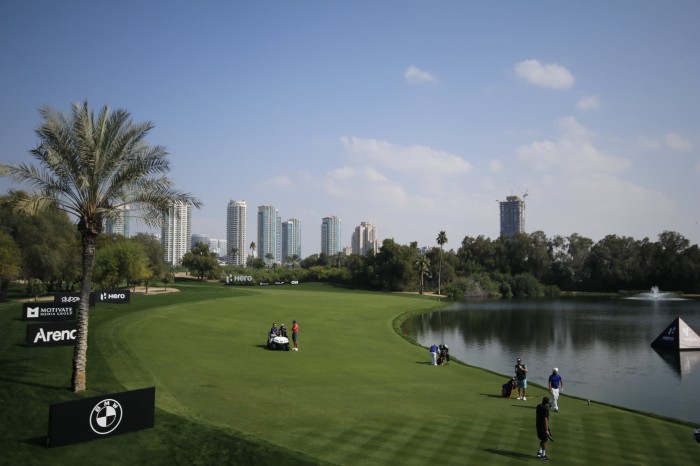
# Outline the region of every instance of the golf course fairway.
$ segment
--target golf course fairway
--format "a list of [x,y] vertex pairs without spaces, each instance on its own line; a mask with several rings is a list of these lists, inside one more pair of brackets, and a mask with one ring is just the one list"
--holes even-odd
[[[434,297],[357,291],[319,284],[254,287],[227,287],[217,283],[178,282],[179,293],[132,295],[131,305],[99,305],[91,311],[89,340],[87,392],[76,396],[69,391],[72,347],[26,348],[23,341],[26,324],[20,320],[21,303],[0,305],[1,364],[0,387],[0,464],[237,464],[440,465],[536,463],[535,407],[547,391],[531,384],[527,401],[499,398],[504,376],[453,361],[449,366],[429,366],[429,351],[403,338],[396,329],[403,314],[425,312],[440,305]],[[549,417],[555,441],[548,444],[547,455],[558,465],[700,465],[700,447],[693,439],[693,425],[562,395],[560,412]],[[150,386],[156,386],[155,428],[87,443],[55,448],[44,447],[49,403]],[[291,327],[293,318],[299,322],[299,352],[266,350],[266,334],[273,322]]]

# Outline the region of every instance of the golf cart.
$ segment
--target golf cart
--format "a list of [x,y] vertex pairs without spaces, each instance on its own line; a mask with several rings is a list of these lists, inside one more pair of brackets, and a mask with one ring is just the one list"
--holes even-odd
[[284,336],[278,336],[273,334],[269,334],[267,342],[267,348],[271,350],[276,350],[278,349],[288,351],[290,350],[289,339]]

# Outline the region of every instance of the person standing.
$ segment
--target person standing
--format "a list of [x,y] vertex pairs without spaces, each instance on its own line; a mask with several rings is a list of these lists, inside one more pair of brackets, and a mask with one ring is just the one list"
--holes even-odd
[[540,447],[537,454],[537,457],[546,461],[550,461],[546,454],[546,445],[547,441],[550,437],[549,422],[549,398],[545,396],[542,400],[542,403],[536,407],[536,426],[537,436],[540,441]]
[[437,360],[438,346],[434,344],[429,349],[431,357],[431,365],[437,365]]
[[515,369],[515,374],[517,385],[518,396],[517,400],[526,400],[527,376],[527,368],[521,358],[517,358]]
[[298,351],[298,336],[299,328],[298,324],[296,320],[293,320],[292,333],[293,345],[293,349],[294,351]]
[[554,412],[559,412],[558,404],[558,400],[560,392],[563,388],[563,381],[561,377],[558,372],[558,368],[554,367],[552,373],[548,379],[548,389],[552,396],[552,402],[551,406]]

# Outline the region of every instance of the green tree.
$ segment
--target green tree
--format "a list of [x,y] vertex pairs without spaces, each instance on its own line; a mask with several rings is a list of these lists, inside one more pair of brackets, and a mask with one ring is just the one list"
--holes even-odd
[[104,105],[96,116],[86,101],[81,104],[73,104],[71,114],[63,114],[45,106],[39,110],[43,122],[35,129],[40,143],[30,152],[38,162],[38,166],[22,163],[14,165],[0,164],[0,175],[34,186],[32,193],[15,193],[14,208],[18,211],[34,214],[50,209],[62,210],[75,217],[82,244],[82,274],[80,291],[81,299],[78,309],[76,343],[74,347],[71,387],[75,393],[86,390],[87,369],[87,354],[90,286],[97,239],[102,230],[104,219],[117,219],[123,206],[130,205],[149,226],[160,226],[164,214],[175,201],[199,207],[201,203],[189,194],[176,190],[171,180],[164,175],[170,170],[165,147],[146,145],[145,138],[154,125],[149,122],[135,124],[127,111],[119,109],[112,112]]
[[203,280],[205,276],[212,276],[219,268],[218,262],[214,253],[210,252],[209,246],[201,242],[196,242],[192,249],[183,256],[182,261],[182,265],[187,268],[196,272],[196,275],[199,280]]
[[442,264],[442,259],[443,247],[448,241],[445,231],[440,231],[436,239],[437,242],[440,247],[439,273],[438,274],[438,295],[442,294],[441,293],[441,286]]
[[425,275],[429,274],[430,270],[430,261],[426,255],[420,254],[415,262],[416,267],[417,267],[420,278],[420,289],[419,293],[423,295],[424,287],[424,279]]
[[122,238],[99,248],[96,253],[93,274],[93,279],[104,286],[114,288],[125,282],[127,286],[141,280],[150,279],[152,272],[149,266],[148,258],[141,243],[137,241]]
[[10,282],[18,276],[21,272],[21,255],[19,247],[9,234],[0,229],[0,302],[7,300],[7,292]]
[[160,241],[153,235],[144,233],[139,233],[130,239],[139,243],[140,243],[148,260],[148,265],[150,272],[143,280],[146,289],[146,293],[148,293],[148,289],[151,279],[158,279],[162,277],[165,271],[164,252],[164,248]]
[[257,250],[256,244],[255,242],[251,242],[249,247],[251,251],[251,255],[254,259],[256,257],[255,254],[256,248]]

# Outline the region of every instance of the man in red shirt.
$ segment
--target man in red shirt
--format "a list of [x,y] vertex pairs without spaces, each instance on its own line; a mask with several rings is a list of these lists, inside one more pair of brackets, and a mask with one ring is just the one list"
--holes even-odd
[[298,324],[296,320],[293,320],[292,333],[293,344],[294,348],[293,349],[294,351],[298,351],[298,334],[299,328]]

